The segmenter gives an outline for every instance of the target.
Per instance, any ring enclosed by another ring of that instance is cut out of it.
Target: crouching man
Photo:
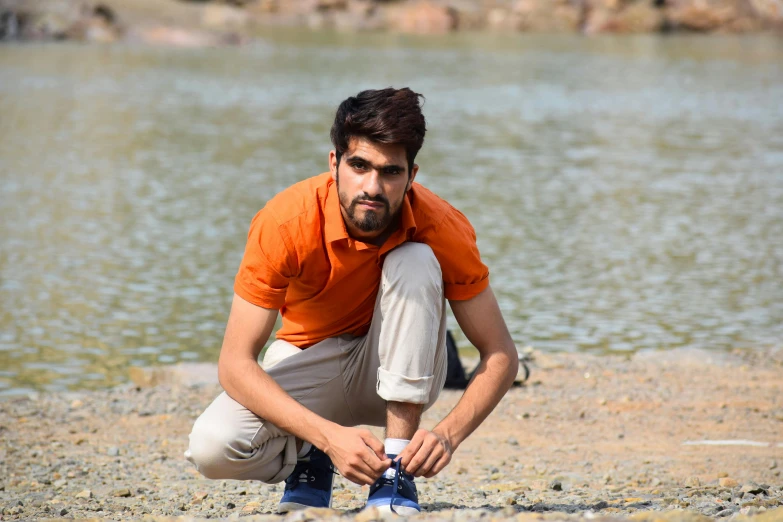
[[[489,284],[487,267],[481,262],[472,226],[460,212],[415,181],[418,167],[414,162],[426,131],[418,94],[406,88],[363,91],[339,105],[331,132],[330,171],[296,184],[273,197],[251,222],[245,253],[235,280],[235,293],[219,360],[219,379],[224,391],[195,422],[186,456],[206,478],[286,482],[279,512],[330,505],[334,469],[355,483],[371,485],[367,505],[408,515],[420,511],[413,477],[433,477],[446,467],[458,447],[488,415],[512,384],[519,366],[516,350]],[[422,413],[435,402],[444,384],[446,372],[446,299],[465,335],[480,351],[481,361],[477,372],[455,408],[430,431],[418,428]],[[260,367],[257,359],[281,311],[283,322]],[[386,426],[386,437],[383,443],[358,425]]]

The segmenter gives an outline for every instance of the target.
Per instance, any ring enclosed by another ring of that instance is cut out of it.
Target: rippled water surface
[[[431,39],[313,34],[275,37],[243,49],[187,50],[59,45],[0,47],[0,394],[109,385],[126,379],[128,366],[191,360],[216,361],[249,220],[268,198],[291,183],[326,170],[329,128],[337,103],[364,88],[406,84],[425,94],[429,132],[420,158],[420,180],[463,211],[474,223],[494,287],[516,342],[543,349],[619,352],[687,346],[719,350],[779,345],[783,336],[783,41],[764,38],[662,38],[485,37],[465,35]]]

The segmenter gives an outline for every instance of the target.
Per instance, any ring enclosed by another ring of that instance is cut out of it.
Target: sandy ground
[[[433,479],[417,481],[424,513],[417,518],[460,520],[542,517],[582,519],[616,517],[638,519],[695,520],[702,517],[783,521],[783,404],[783,350],[719,355],[682,350],[641,354],[630,357],[599,357],[580,354],[536,355],[528,385],[512,389],[485,423],[460,447],[448,469]],[[234,481],[210,481],[202,478],[182,456],[193,421],[220,390],[214,382],[215,367],[202,365],[135,373],[140,386],[129,384],[112,390],[17,398],[0,402],[0,519],[95,518],[122,520],[153,517],[278,519],[274,513],[283,486]],[[338,477],[332,510],[288,515],[287,521],[349,516],[365,522],[379,517],[375,512],[360,511],[368,491]],[[461,392],[445,391],[437,404],[425,414],[425,426],[432,426],[456,404]]]

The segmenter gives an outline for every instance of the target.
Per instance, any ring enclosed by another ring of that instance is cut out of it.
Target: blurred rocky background
[[[679,32],[718,33],[773,32],[783,35],[783,0],[233,0],[211,1],[149,0],[104,0],[97,2],[78,0],[0,0],[0,41],[27,40],[73,40],[107,43],[121,40],[178,46],[205,46],[238,44],[262,33],[266,26],[335,30],[344,32],[373,31],[426,34],[440,34],[456,31],[485,31],[565,33],[656,33]]]

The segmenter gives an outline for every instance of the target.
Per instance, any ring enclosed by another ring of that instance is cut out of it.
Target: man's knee
[[[415,286],[424,286],[433,285],[438,288],[442,287],[442,274],[440,265],[433,251],[428,245],[421,243],[408,242],[399,246],[390,252],[384,261],[383,272],[385,281],[404,281]]]
[[[235,438],[228,432],[227,427],[216,423],[198,422],[202,419],[197,419],[189,438],[189,447],[185,455],[188,460],[194,464],[199,472],[207,478],[214,479],[229,479],[234,478],[232,471],[231,460],[228,455],[232,452],[231,446],[235,442]]]

